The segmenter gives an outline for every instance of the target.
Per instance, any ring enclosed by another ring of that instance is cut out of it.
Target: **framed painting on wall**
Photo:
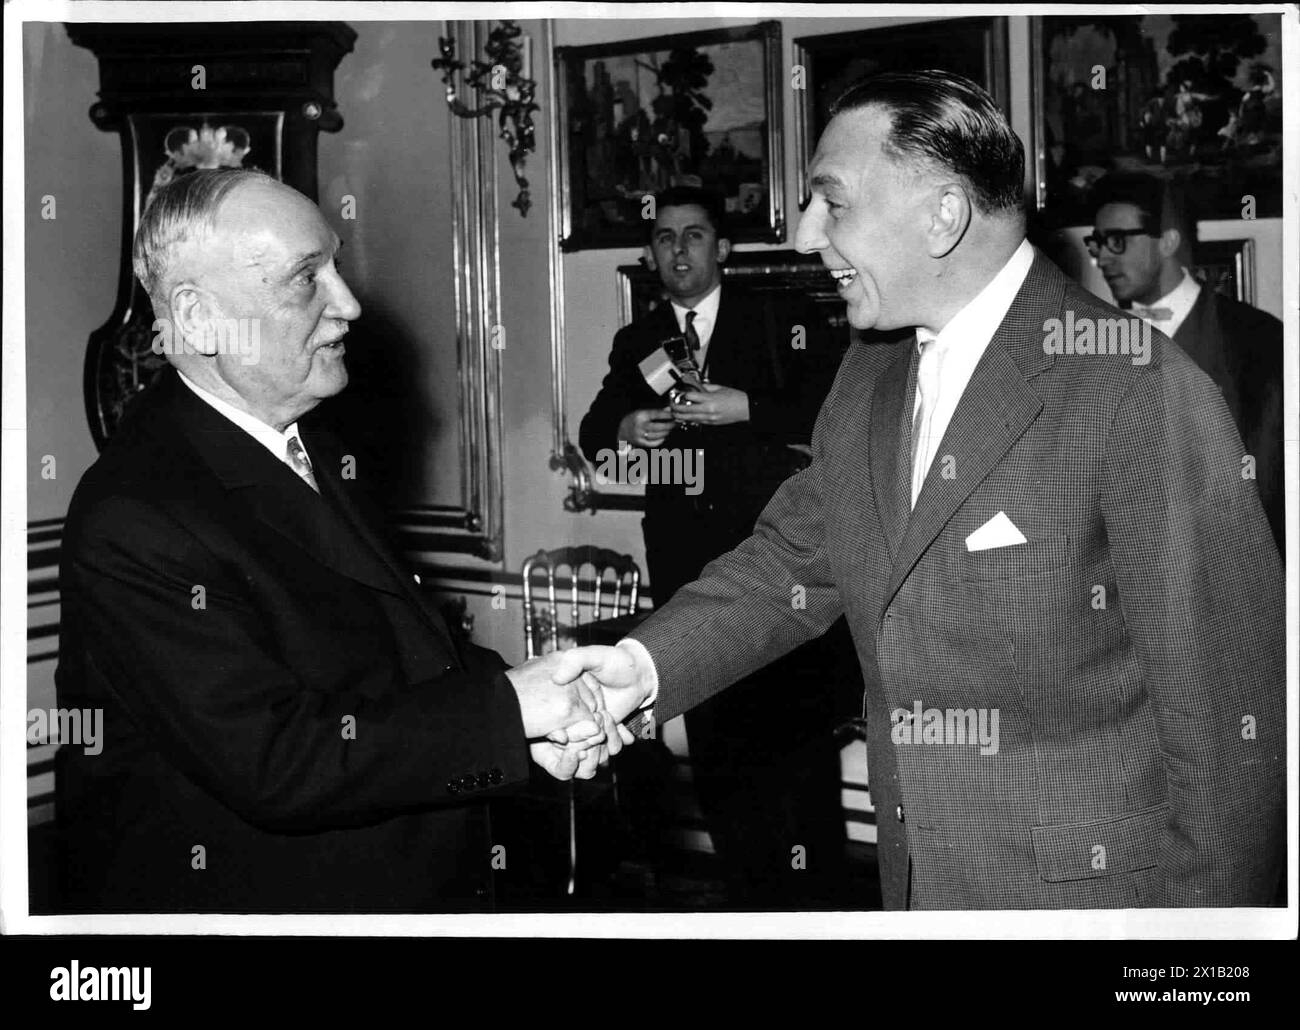
[[[779,22],[765,22],[754,26],[555,49],[561,192],[560,244],[563,251],[639,246],[645,242],[645,197],[672,185],[695,185],[717,192],[726,206],[732,242],[781,242],[785,237],[780,67],[781,39]]]
[[[1142,171],[1180,182],[1199,219],[1278,217],[1282,214],[1282,84],[1281,15],[1247,12],[1215,14],[1069,15],[1031,18],[1031,54],[1036,205],[1043,228],[1090,225],[1093,214],[1090,193],[1098,178],[1110,171]]]
[[[961,74],[986,87],[1005,113],[1009,111],[1009,69],[1007,55],[1007,19],[1003,17],[970,17],[798,38],[794,42],[794,75],[803,69],[801,88],[796,91],[795,120],[795,142],[800,206],[810,197],[806,170],[820,135],[828,123],[830,105],[850,84],[877,72],[936,68]]]

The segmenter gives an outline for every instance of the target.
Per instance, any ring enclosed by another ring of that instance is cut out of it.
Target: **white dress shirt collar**
[[[671,306],[680,331],[685,332],[687,311],[695,310],[696,316],[693,325],[701,343],[701,364],[703,354],[707,348],[717,321],[717,317],[720,304],[721,282],[692,308],[685,307],[672,300]]]
[[[989,283],[936,334],[918,326],[916,332],[918,353],[930,362],[938,363],[937,393],[922,425],[915,425],[922,402],[922,391],[917,391],[910,417],[914,424],[914,434],[924,430],[919,441],[914,436],[915,460],[921,470],[913,469],[913,505],[916,500],[957,406],[979,361],[1005,317],[1027,276],[1034,259],[1034,250],[1028,240],[1022,240],[1018,248]]]
[[[939,341],[942,350],[950,349],[954,342],[961,341],[961,351],[976,350],[975,359],[969,363],[972,370],[1004,318],[1028,274],[1034,258],[1034,249],[1026,238],[990,282],[960,310],[947,323],[937,334],[922,328],[917,329],[918,347],[931,340]]]
[[[1132,304],[1133,312],[1166,335],[1172,337],[1190,313],[1198,298],[1201,286],[1191,274],[1185,266],[1182,270],[1182,277],[1174,289],[1150,305]],[[1162,319],[1151,318],[1147,313],[1152,310],[1164,308],[1170,312],[1169,317]]]
[[[283,433],[252,415],[236,407],[199,386],[177,369],[177,374],[183,383],[201,399],[219,413],[255,439],[283,463],[289,465],[287,454],[288,443],[291,438],[297,438],[305,453],[306,447],[300,435],[296,421],[288,426]]]

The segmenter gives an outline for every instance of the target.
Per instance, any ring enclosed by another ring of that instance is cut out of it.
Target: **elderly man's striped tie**
[[[297,437],[289,437],[287,448],[287,462],[294,470],[313,490],[319,494],[319,489],[310,461]]]

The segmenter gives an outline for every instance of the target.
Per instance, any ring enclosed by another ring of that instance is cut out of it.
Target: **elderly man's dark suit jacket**
[[[318,495],[255,440],[198,398],[168,368],[84,477],[69,508],[61,580],[63,616],[57,684],[60,705],[105,709],[103,754],[89,757],[73,746],[60,749],[57,806],[65,849],[65,908],[74,911],[420,911],[482,908],[490,904],[490,847],[482,798],[529,775],[517,698],[495,653],[457,645],[382,537],[381,523],[359,495],[357,479],[340,478],[344,455],[334,439],[301,426],[322,495]]]
[[[913,511],[906,491],[914,345],[855,346],[845,360],[813,434],[814,464],[779,489],[750,539],[713,564],[634,634],[653,654],[661,683],[656,719],[670,718],[847,614],[864,672],[871,788],[880,816],[882,880],[887,908],[1063,908],[1269,904],[1274,897],[1284,823],[1284,598],[1280,561],[1253,483],[1240,478],[1242,444],[1218,390],[1181,350],[1156,333],[1149,365],[1134,365],[1128,356],[1054,356],[1044,352],[1045,320],[1116,317],[1040,255],[973,374]],[[1001,733],[997,753],[982,756],[976,743],[893,740],[894,712],[922,708],[998,711]],[[1002,511],[1028,542],[971,553],[965,539]],[[791,585],[807,587],[807,609],[791,610]]]
[[[1255,458],[1257,486],[1280,552],[1284,552],[1283,369],[1283,324],[1273,316],[1203,286],[1191,311],[1172,337],[1220,387],[1248,451]]]

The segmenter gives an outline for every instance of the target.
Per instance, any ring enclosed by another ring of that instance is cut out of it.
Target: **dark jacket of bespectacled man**
[[[854,327],[915,330],[898,345],[850,347],[813,432],[813,464],[781,485],[749,539],[707,569],[617,646],[584,654],[616,717],[648,709],[658,721],[688,710],[846,614],[864,675],[871,793],[879,814],[879,858],[886,907],[928,909],[1053,909],[1273,905],[1283,855],[1286,739],[1284,596],[1281,561],[1254,483],[1241,477],[1244,446],[1219,387],[1175,344],[1157,330],[1139,351],[1063,346],[1062,328],[1126,317],[1072,282],[1024,239],[1023,146],[987,91],[959,75],[924,71],[873,75],[838,98],[809,170],[813,197],[797,229],[797,249],[818,254],[837,279]],[[783,602],[794,583],[807,588],[808,606],[796,612]]]
[[[1175,341],[1219,387],[1252,461],[1244,473],[1255,482],[1280,552],[1284,555],[1283,324],[1278,318],[1196,281],[1187,267],[1195,259],[1195,217],[1181,185],[1143,172],[1106,175],[1094,188],[1095,228],[1088,246],[1116,301]]]
[[[137,233],[135,269],[152,300],[169,366],[140,398],[77,488],[68,514],[60,579],[63,602],[57,686],[60,706],[104,709],[103,753],[65,746],[57,757],[57,813],[61,842],[61,912],[420,912],[488,909],[493,903],[492,849],[484,800],[528,779],[530,755],[556,776],[594,774],[541,738],[580,714],[552,676],[559,656],[509,670],[497,654],[457,640],[388,544],[382,520],[361,492],[365,469],[346,474],[350,457],[338,440],[310,425],[309,411],[347,385],[343,339],[361,309],[334,264],[340,242],[308,199],[261,173],[211,170],[176,179],[153,198]],[[222,328],[251,334],[235,345]]]
[[[597,469],[622,445],[696,462],[697,481],[648,482],[643,527],[650,586],[659,607],[716,558],[744,540],[780,483],[807,463],[805,447],[843,351],[824,314],[803,298],[784,299],[743,289],[722,274],[731,246],[720,205],[709,191],[678,186],[659,194],[645,260],[658,273],[665,294],[653,310],[616,333],[605,379],[580,427],[580,448]],[[857,675],[843,626],[837,632],[746,681],[738,690],[690,712],[686,725],[696,794],[728,880],[729,900],[738,905],[781,907],[832,902],[843,883],[843,831],[838,750],[831,735],[837,719],[853,717]],[[667,339],[685,335],[706,382],[678,405],[654,392],[637,366]],[[791,861],[794,846],[803,847],[809,867]]]

